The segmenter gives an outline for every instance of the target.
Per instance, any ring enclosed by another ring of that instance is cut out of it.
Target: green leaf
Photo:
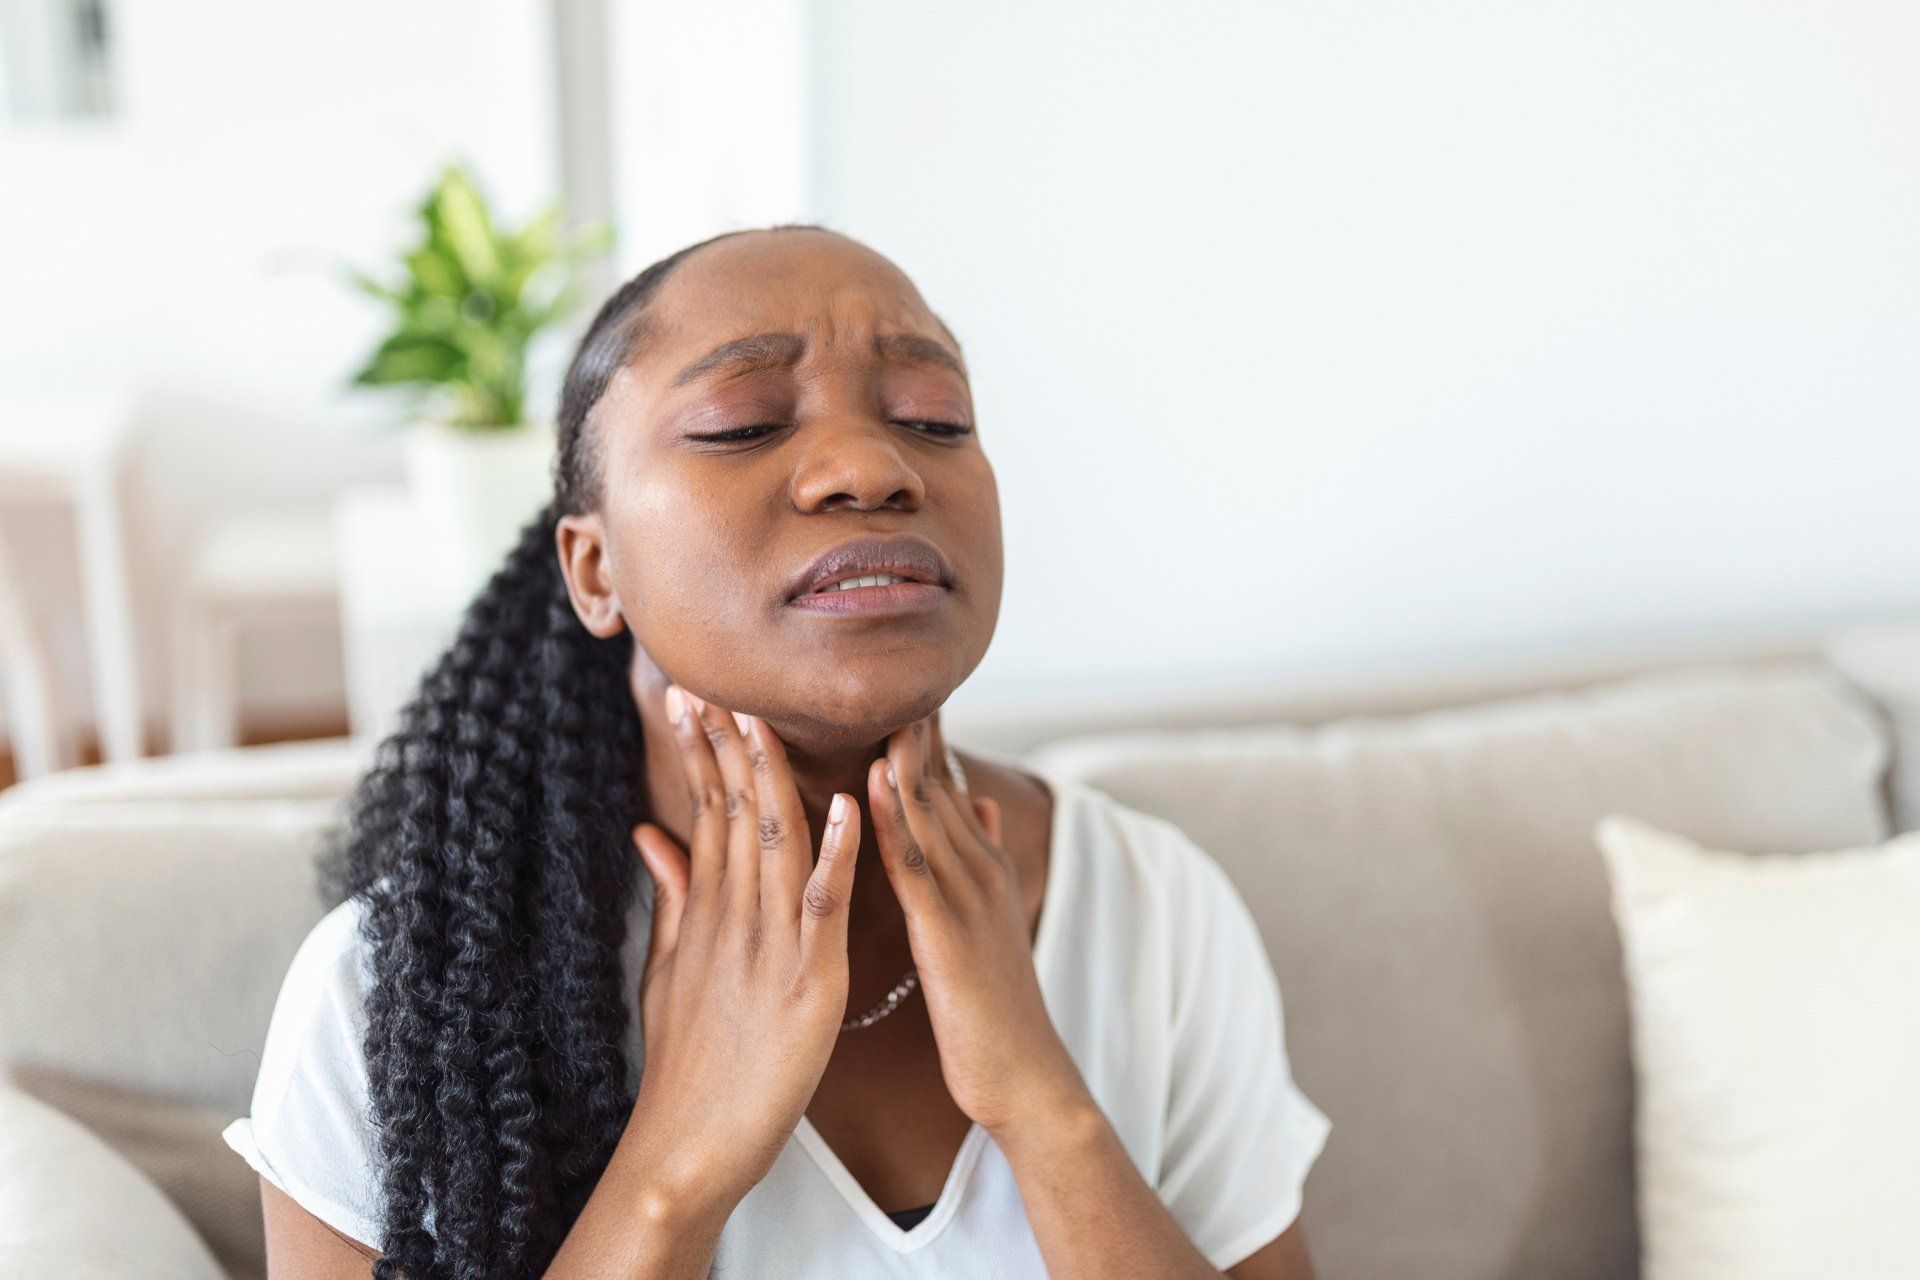
[[[351,385],[408,388],[419,405],[432,403],[440,417],[480,430],[519,422],[527,410],[528,351],[538,335],[581,304],[578,266],[612,247],[615,229],[604,221],[567,231],[562,203],[551,201],[517,229],[498,227],[474,179],[460,163],[445,164],[416,210],[423,239],[402,256],[407,275],[393,287],[364,272],[350,271],[343,277],[352,287],[390,304],[394,310],[388,337],[353,377]]]
[[[477,282],[491,281],[500,272],[500,258],[494,230],[484,200],[466,174],[457,167],[448,167],[441,180],[436,208],[439,228],[444,233],[445,241],[470,280]]]
[[[451,334],[461,323],[461,304],[465,294],[455,295],[428,294],[423,292],[411,297],[402,312],[399,329],[416,333],[442,336]]]
[[[386,339],[352,380],[355,385],[381,386],[421,382],[438,383],[450,381],[461,371],[467,359],[458,348],[440,339],[424,335],[402,332]]]
[[[394,290],[366,273],[351,267],[343,267],[338,275],[349,284],[372,297],[382,301],[398,304],[402,302],[404,296],[402,292]]]
[[[463,297],[468,291],[468,281],[458,262],[430,243],[406,255],[405,263],[424,293],[453,298]]]
[[[521,261],[536,266],[543,265],[553,256],[556,238],[564,213],[562,204],[555,200],[541,210],[527,225],[509,239],[513,254]]]

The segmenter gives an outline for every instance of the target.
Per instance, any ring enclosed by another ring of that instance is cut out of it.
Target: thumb
[[[690,878],[690,865],[687,857],[663,829],[650,822],[643,822],[633,829],[634,843],[652,877],[655,886],[653,912],[649,943],[649,960],[675,949]]]
[[[801,943],[809,962],[818,967],[816,971],[832,973],[844,999],[850,905],[856,860],[861,838],[861,822],[858,805],[848,793],[835,793],[816,863],[802,897]]]

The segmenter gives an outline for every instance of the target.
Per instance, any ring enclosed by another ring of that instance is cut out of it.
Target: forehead
[[[877,333],[904,332],[946,340],[945,331],[906,274],[882,255],[845,237],[819,231],[755,232],[722,240],[689,256],[664,283],[646,310],[653,339],[644,345],[641,364],[665,368],[677,357],[704,352],[716,343],[753,333],[781,332],[805,334],[810,347],[864,349]]]

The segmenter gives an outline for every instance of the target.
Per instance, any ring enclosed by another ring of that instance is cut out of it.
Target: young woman
[[[250,1113],[227,1137],[261,1175],[271,1277],[603,1277],[1203,1277],[1309,1280],[1298,1220],[1303,1180],[1330,1127],[1289,1076],[1277,981],[1246,906],[1218,866],[1176,828],[1076,781],[944,744],[939,709],[986,653],[1003,584],[999,508],[959,345],[896,265],[824,228],[786,226],[714,237],[652,265],[609,298],[580,344],[561,393],[554,499],[477,599],[355,793],[334,868],[341,901],[299,949],[274,1012]]]

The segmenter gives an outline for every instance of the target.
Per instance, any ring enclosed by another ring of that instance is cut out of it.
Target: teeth
[[[902,576],[888,573],[884,573],[843,580],[822,589],[823,592],[828,591],[852,589],[859,587],[887,585],[910,581]]]

